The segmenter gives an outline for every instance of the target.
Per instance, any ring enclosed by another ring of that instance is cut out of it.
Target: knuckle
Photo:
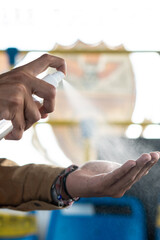
[[[128,166],[130,169],[134,166],[136,166],[136,162],[133,160],[128,160],[127,162],[127,166],[126,173],[128,170]]]
[[[46,53],[42,55],[41,58],[47,60],[49,60],[51,56],[52,55],[50,55]]]
[[[14,108],[16,108],[22,105],[23,102],[21,97],[17,96],[13,97],[13,99],[11,101],[13,105],[14,103]]]
[[[16,127],[16,131],[18,135],[22,135],[23,132],[25,127],[24,124],[20,124]]]
[[[22,105],[23,103],[23,97],[19,95],[21,94],[16,94],[18,95],[13,96],[11,100],[11,105],[13,105],[13,108],[16,108]]]
[[[66,65],[66,63],[64,59],[62,58],[60,58],[60,59],[62,65]]]
[[[56,90],[54,86],[51,85],[48,92],[49,98],[54,99],[56,94]]]
[[[141,156],[141,157],[146,158],[150,157],[149,156],[149,154],[147,153],[143,153]]]
[[[127,162],[130,164],[134,164],[136,162],[133,160],[128,160]]]
[[[61,66],[65,66],[66,69],[67,65],[67,64],[65,60],[61,58],[60,59]]]
[[[14,136],[15,141],[16,140],[20,140],[22,138],[22,134],[16,134],[18,135]]]
[[[4,119],[9,120],[10,120],[10,112],[9,111],[5,109],[5,111],[4,109],[1,113],[0,111],[0,120]]]
[[[35,114],[35,119],[34,117],[35,122],[39,121],[41,118],[40,113],[36,113],[38,114]]]
[[[66,65],[66,63],[64,59],[60,57],[54,56],[50,54],[45,53],[45,54],[42,55],[41,58],[46,61],[53,62],[53,60],[56,61],[54,60],[58,60],[61,66],[62,65]]]
[[[13,71],[13,76],[15,80],[19,81],[23,81],[27,74],[26,73],[23,69],[16,69],[11,71]]]
[[[54,105],[52,104],[47,104],[47,106],[45,106],[45,109],[46,113],[52,113],[54,110]]]
[[[15,87],[16,87],[16,92],[18,93],[22,93],[26,92],[26,88],[24,84],[19,82],[20,83],[17,83]]]
[[[147,153],[143,153],[141,156],[141,164],[138,165],[143,165],[147,163],[145,162],[151,159],[151,155]]]
[[[24,126],[20,125],[15,129],[14,130],[12,133],[14,139],[16,140],[20,140],[22,137],[24,129]]]
[[[34,112],[34,113],[31,118],[30,121],[32,124],[40,120],[41,117],[39,112]]]

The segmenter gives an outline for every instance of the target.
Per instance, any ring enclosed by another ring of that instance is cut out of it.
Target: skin
[[[4,119],[12,121],[13,127],[12,132],[5,138],[12,140],[19,140],[22,136],[24,131],[30,127],[41,118],[46,118],[47,114],[54,111],[55,99],[56,90],[53,86],[35,77],[49,67],[55,68],[59,71],[61,71],[66,75],[66,65],[65,61],[61,58],[46,54],[44,54],[39,58],[23,66],[14,69],[6,73],[0,75],[0,120]],[[44,99],[43,106],[33,100],[32,93]]]
[[[123,196],[127,190],[129,190],[135,182],[139,181],[142,177],[146,175],[154,164],[156,164],[160,156],[160,152],[152,152],[148,154],[143,154],[136,160],[130,160],[122,165],[114,162],[100,161],[91,161],[83,165],[79,169],[68,175],[66,182],[66,186],[69,193],[72,197],[111,197],[118,198]],[[63,190],[62,197],[66,199],[68,198]]]

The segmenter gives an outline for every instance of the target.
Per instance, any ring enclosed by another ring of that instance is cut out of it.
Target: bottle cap
[[[57,88],[60,81],[62,81],[65,76],[63,72],[59,71],[56,72],[52,74],[50,74],[44,77],[43,80],[52,85],[56,88]]]
[[[53,74],[50,75],[52,76],[56,79],[57,83],[58,83],[63,80],[65,76],[63,72],[59,71],[58,71]]]

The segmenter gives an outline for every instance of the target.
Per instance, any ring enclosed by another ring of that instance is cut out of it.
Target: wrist
[[[69,194],[69,195],[73,197],[73,198],[78,196],[78,198],[80,193],[79,191],[79,187],[78,183],[79,179],[79,175],[78,173],[79,171],[77,170],[68,175],[67,179],[66,180],[66,187]]]
[[[74,198],[72,194],[71,195],[69,190],[68,192],[67,179],[70,178],[68,177],[74,173],[72,172],[75,172],[77,168],[76,166],[75,168],[74,168],[69,172],[64,175],[62,181],[62,198],[66,200],[71,199],[73,199]],[[71,178],[72,180],[72,177]]]
[[[103,191],[102,190],[104,186],[104,178],[105,174],[90,175],[89,176],[87,172],[81,169],[79,169],[74,172],[70,174],[67,178],[66,184],[69,194],[73,197],[97,197],[102,196]]]
[[[66,169],[58,176],[56,180],[53,184],[51,190],[51,196],[54,204],[59,206],[60,207],[68,206],[73,204],[75,200],[76,201],[80,199],[79,198],[75,198],[71,196],[68,192],[66,184],[66,180],[72,172],[74,172],[78,167],[74,165],[72,165]]]

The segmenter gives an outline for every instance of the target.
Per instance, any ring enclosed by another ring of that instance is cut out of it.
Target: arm
[[[40,164],[39,165],[31,164],[20,166],[17,165],[12,161],[5,159],[0,159],[0,208],[10,208],[16,210],[28,211],[35,210],[47,210],[60,209],[52,203],[51,194],[51,187],[56,178],[65,168],[62,168]]]
[[[10,208],[16,210],[23,210],[27,211],[34,210],[45,210],[60,209],[53,202],[51,195],[51,189],[57,178],[57,176],[61,175],[65,168],[59,168],[55,166],[29,164],[24,166],[17,166],[14,162],[4,159],[0,159],[0,208]],[[72,197],[99,197],[103,196],[114,197],[121,197],[135,182],[148,173],[149,169],[158,161],[160,154],[155,152],[148,154],[144,154],[135,161],[131,159],[121,166],[118,164],[105,161],[92,161],[83,165],[77,170],[69,174],[66,181],[66,186],[69,193]],[[69,199],[66,195],[62,185],[62,195],[63,199]]]
[[[44,210],[60,209],[52,202],[51,192],[51,188],[57,177],[60,174],[66,169],[62,168],[59,168],[55,166],[51,166],[42,164],[28,164],[23,166],[19,166],[12,161],[7,159],[0,159],[0,208],[10,208],[16,210],[23,210],[27,211],[32,210]],[[80,167],[79,170],[81,169],[86,172],[88,177],[93,175],[103,171],[106,166],[106,171],[110,171],[114,164],[116,168],[120,164],[115,164],[103,161],[100,161],[98,165],[96,160],[85,164]],[[76,177],[76,181],[78,180]]]
[[[64,72],[66,75],[66,65],[64,59],[60,58],[46,54],[37,59],[23,66],[14,69],[6,73],[0,75],[0,119],[12,120],[13,128],[12,133],[7,136],[7,139],[15,139],[17,140],[21,138],[24,131],[30,127],[37,121],[41,118],[46,117],[48,113],[52,112],[54,110],[55,98],[55,88],[51,85],[47,83],[36,78],[37,75],[45,70],[49,67],[53,67],[60,71]],[[37,103],[32,100],[32,94],[35,94],[40,97],[44,99],[43,106],[41,106]]]

